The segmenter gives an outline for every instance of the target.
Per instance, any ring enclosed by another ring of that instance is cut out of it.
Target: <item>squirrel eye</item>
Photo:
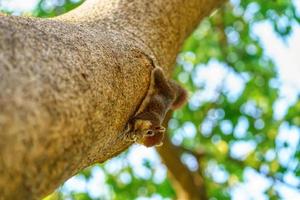
[[[148,130],[146,133],[147,136],[153,136],[154,134],[155,133],[151,130]]]

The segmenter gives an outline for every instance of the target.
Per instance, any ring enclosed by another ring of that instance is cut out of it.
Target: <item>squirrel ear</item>
[[[164,128],[166,127],[160,126],[156,127],[155,126],[155,131],[159,132],[164,133],[166,129]]]
[[[163,144],[164,143],[162,141],[154,146],[159,147],[163,145]]]

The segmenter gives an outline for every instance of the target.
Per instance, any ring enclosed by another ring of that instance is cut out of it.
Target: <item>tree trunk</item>
[[[0,16],[0,177],[0,199],[37,199],[51,192],[68,178],[84,168],[96,162],[103,162],[125,150],[131,144],[118,137],[130,116],[135,112],[147,91],[150,72],[154,65],[159,66],[170,72],[182,43],[203,17],[207,16],[212,10],[220,5],[224,0],[109,0],[87,0],[83,5],[71,12],[53,19],[40,19],[6,16]]]

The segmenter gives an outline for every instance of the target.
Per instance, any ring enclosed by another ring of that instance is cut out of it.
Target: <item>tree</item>
[[[162,173],[163,167],[149,155],[139,164],[132,164],[131,160],[143,149],[133,147],[121,155],[101,165],[97,164],[90,168],[86,169],[74,179],[84,181],[87,185],[95,180],[104,179],[107,185],[101,184],[96,186],[101,190],[108,185],[105,191],[110,193],[102,199],[112,198],[117,199],[134,199],[140,196],[157,198],[157,193],[161,197],[184,199],[205,199],[209,198],[226,199],[236,197],[235,190],[250,198],[291,199],[298,195],[288,196],[283,190],[297,191],[300,187],[297,177],[299,173],[299,102],[299,88],[295,90],[295,94],[287,99],[285,94],[286,86],[282,87],[276,69],[276,59],[262,48],[261,32],[255,33],[257,24],[268,23],[282,40],[290,44],[289,36],[299,19],[295,5],[290,0],[274,1],[257,0],[253,1],[244,0],[228,3],[212,16],[204,20],[201,24],[186,41],[178,57],[174,75],[190,91],[190,99],[188,105],[174,115],[169,124],[169,135],[161,148],[157,149],[169,172],[170,178],[166,178]],[[49,198],[93,199],[97,197],[89,191],[82,190],[69,192],[67,183]],[[36,12],[37,16],[55,16],[77,5],[72,1],[50,8],[45,6],[42,0]],[[258,179],[253,183],[260,187],[260,191],[245,194],[242,189],[250,179]],[[286,105],[286,111],[278,113],[277,106]],[[94,178],[95,172],[103,173],[103,178]],[[162,37],[169,41],[167,33]],[[265,32],[273,32],[269,27]],[[182,11],[183,18],[187,14]],[[138,172],[144,170],[144,175]],[[290,105],[283,103],[287,101]]]
[[[134,112],[145,95],[149,82],[149,75],[153,65],[162,66],[166,72],[170,72],[174,63],[176,55],[184,40],[190,33],[201,19],[209,14],[215,8],[221,5],[221,0],[168,1],[156,0],[151,2],[145,1],[130,1],[90,0],[71,12],[53,19],[37,19],[21,17],[1,16],[0,29],[0,108],[1,152],[0,169],[1,173],[0,192],[4,199],[31,199],[40,197],[52,191],[61,183],[73,174],[86,167],[96,162],[103,162],[125,150],[131,144],[117,137],[130,117]],[[163,7],[165,12],[160,12]]]

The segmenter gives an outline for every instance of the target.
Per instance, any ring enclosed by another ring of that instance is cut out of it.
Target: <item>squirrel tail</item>
[[[175,110],[181,107],[186,103],[188,96],[188,95],[187,91],[183,88],[179,84],[172,80],[171,79],[170,84],[174,89],[176,92],[176,96],[175,100],[172,105],[172,109]]]

